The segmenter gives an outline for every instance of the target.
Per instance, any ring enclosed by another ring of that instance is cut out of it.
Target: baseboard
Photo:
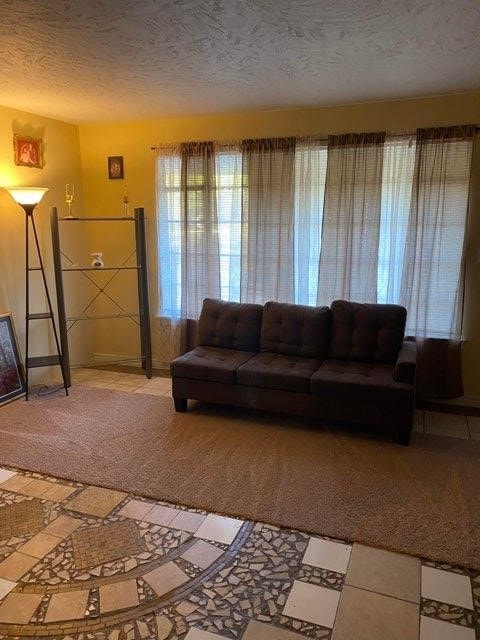
[[[120,364],[128,366],[140,366],[140,358],[127,354],[122,354],[102,353],[97,352],[93,353],[91,362],[81,366],[88,366],[88,364],[94,366],[112,364]],[[169,369],[170,363],[163,362],[159,359],[154,357],[152,360],[152,367],[155,369]]]

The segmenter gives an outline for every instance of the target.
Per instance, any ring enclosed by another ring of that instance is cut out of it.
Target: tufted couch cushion
[[[312,375],[320,366],[322,360],[264,352],[255,356],[238,368],[237,375],[237,382],[241,385],[309,393],[310,379]]]
[[[368,363],[339,360],[326,360],[316,372],[311,376],[310,387],[313,394],[324,395],[350,402],[358,400],[380,404],[387,403],[396,406],[412,402],[414,391],[412,385],[394,381],[394,369],[393,365]]]
[[[329,307],[312,307],[274,302],[270,301],[265,304],[261,329],[260,347],[262,351],[318,359],[322,360],[327,356],[330,333],[330,322],[331,316]]]
[[[198,345],[249,351],[258,351],[263,309],[262,305],[228,302],[206,298],[203,303],[198,325]]]
[[[337,300],[331,304],[332,326],[329,353],[329,359],[335,359],[390,364],[394,365],[403,340],[406,318],[406,309],[398,305],[366,304]]]
[[[230,384],[235,384],[237,380],[236,374],[238,367],[250,359],[255,354],[252,352],[221,348],[201,346],[175,359],[171,364],[171,373],[173,377],[178,377]]]

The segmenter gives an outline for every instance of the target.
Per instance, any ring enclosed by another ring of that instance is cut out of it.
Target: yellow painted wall
[[[126,183],[132,206],[144,206],[148,217],[148,238],[151,268],[155,270],[155,230],[154,219],[155,197],[155,157],[150,147],[158,143],[177,141],[301,135],[384,130],[396,132],[427,126],[439,126],[466,123],[480,123],[480,91],[447,96],[397,101],[369,103],[312,109],[282,110],[182,118],[170,118],[123,123],[80,125],[80,139],[86,212],[118,215],[121,210],[121,203]],[[466,393],[480,395],[480,330],[479,313],[480,268],[478,258],[480,247],[480,164],[477,160],[474,181],[475,199],[472,208],[467,247],[467,276],[465,325],[469,338],[465,346],[464,372]],[[96,331],[95,352],[133,354],[138,346],[134,331],[113,329],[111,323]],[[105,161],[108,155],[123,155],[125,163],[125,181],[108,181]],[[104,231],[90,239],[100,249],[112,238]],[[111,259],[120,257],[127,244],[119,232],[117,241],[124,246],[117,257],[111,248]],[[152,308],[156,308],[155,287],[152,287]],[[153,339],[157,343],[157,330],[154,326]]]
[[[79,135],[77,126],[0,106],[0,187],[11,186],[42,186],[50,189],[35,212],[45,262],[49,267],[49,280],[53,296],[54,290],[51,269],[51,246],[49,216],[49,206],[56,206],[61,209],[64,204],[65,183],[75,183],[76,193],[76,208],[79,213],[83,207],[82,178],[80,160]],[[22,352],[24,347],[25,284],[24,275],[25,254],[24,237],[24,211],[15,203],[7,192],[0,189],[0,312],[9,311],[13,314]],[[13,133],[42,138],[44,142],[44,169],[21,167],[14,164]],[[46,330],[47,324],[43,321],[32,322],[31,341],[31,355],[47,355],[52,338]],[[40,275],[36,273],[31,276],[31,312],[42,311],[46,309]],[[81,339],[73,345],[73,358],[84,358],[89,349],[88,335],[84,333]],[[77,232],[74,239],[68,230],[64,240],[67,249],[72,242],[81,242]],[[47,376],[52,372],[36,370],[35,381]],[[75,298],[77,292],[70,290],[69,295]]]

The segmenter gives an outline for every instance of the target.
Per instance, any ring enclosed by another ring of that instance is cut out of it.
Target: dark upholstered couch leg
[[[174,400],[175,410],[178,412],[186,412],[187,410],[187,399],[185,398],[176,398],[175,396]]]
[[[408,427],[404,429],[400,429],[398,432],[398,443],[402,445],[408,446],[410,443],[410,435],[411,431]]]

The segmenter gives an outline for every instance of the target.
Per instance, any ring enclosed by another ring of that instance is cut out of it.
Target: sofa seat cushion
[[[248,361],[254,354],[253,352],[242,351],[224,348],[208,347],[201,346],[173,360],[171,364],[171,376],[231,384],[235,384],[237,380],[237,371],[238,367]]]
[[[275,353],[262,352],[252,358],[238,369],[237,376],[238,384],[249,386],[301,392],[309,392],[310,379],[313,373],[319,368],[321,361],[316,359],[306,358]]]
[[[394,381],[394,367],[390,365],[368,363],[340,360],[326,360],[313,375],[310,382],[311,393],[330,396],[349,402],[358,400],[383,404],[401,405],[413,401],[414,390],[412,385]]]

